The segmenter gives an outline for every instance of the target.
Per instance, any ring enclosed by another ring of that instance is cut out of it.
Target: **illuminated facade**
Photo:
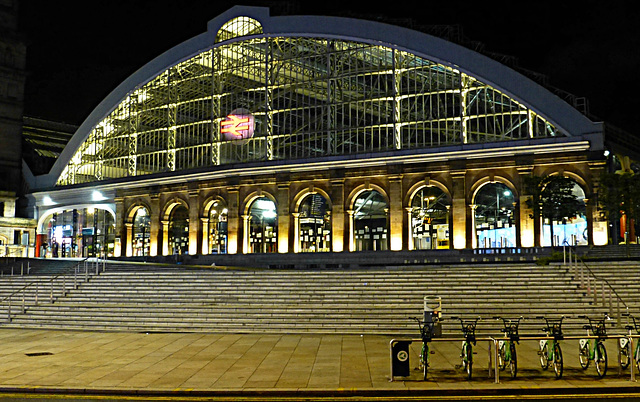
[[[557,242],[605,244],[607,227],[598,221],[593,202],[598,176],[605,164],[603,124],[594,123],[554,95],[518,73],[478,53],[423,33],[369,21],[322,17],[272,17],[265,8],[235,7],[209,22],[208,31],[164,53],[123,82],[85,120],[49,174],[35,178],[33,197],[39,221],[38,232],[42,244],[67,244],[74,255],[148,256],[179,254],[302,252],[528,247],[552,241],[543,237],[547,224],[530,220],[522,178],[527,175],[561,174],[573,178],[586,206],[580,222],[563,222]],[[71,215],[70,229],[58,220]]]

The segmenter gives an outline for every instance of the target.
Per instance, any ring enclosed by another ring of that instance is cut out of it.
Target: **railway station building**
[[[594,122],[556,94],[517,71],[485,55],[436,36],[385,23],[338,17],[308,16],[272,16],[266,7],[234,7],[210,21],[203,33],[163,53],[123,81],[91,113],[79,127],[49,172],[32,178],[29,197],[37,224],[36,256],[138,256],[273,253],[353,252],[368,250],[406,250],[535,247],[562,243],[600,245],[608,243],[608,225],[598,212],[596,196],[599,176],[616,150],[602,122]],[[563,222],[533,222],[523,181],[527,175],[563,175],[575,181],[574,192],[586,205],[580,216]],[[556,237],[550,238],[550,224]]]

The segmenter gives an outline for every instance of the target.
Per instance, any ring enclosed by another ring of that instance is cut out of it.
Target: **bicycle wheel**
[[[628,368],[628,367],[630,363],[629,349],[629,345],[627,343],[625,346],[620,348],[618,356],[618,361],[620,366],[623,370]]]
[[[549,367],[548,350],[548,343],[544,343],[544,346],[541,347],[539,351],[541,368],[545,370]]]
[[[596,344],[596,355],[595,359],[596,370],[600,378],[605,377],[607,370],[607,355],[605,347],[601,341]]]
[[[465,347],[465,351],[466,359],[465,369],[467,374],[467,379],[471,380],[472,376],[472,369],[473,359],[472,344],[468,342]]]
[[[557,342],[554,344],[553,353],[553,365],[555,374],[557,379],[561,379],[563,372],[563,358],[561,349],[559,344]]]
[[[500,369],[500,370],[504,370],[506,366],[505,358],[506,348],[506,342],[499,347],[498,354],[498,365]]]
[[[510,345],[510,354],[511,354],[509,363],[511,375],[512,378],[515,378],[517,374],[517,359],[516,348],[515,343],[511,342]]]
[[[427,380],[428,362],[429,349],[427,343],[423,343],[422,355],[421,359],[423,363],[423,380]]]
[[[589,367],[590,362],[589,355],[589,344],[587,343],[586,342],[584,346],[580,348],[579,353],[579,359],[581,367],[585,370]]]

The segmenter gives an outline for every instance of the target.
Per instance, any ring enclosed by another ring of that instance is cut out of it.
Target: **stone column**
[[[209,244],[209,218],[200,218],[201,222],[202,230],[202,246],[201,251],[202,255],[205,255],[209,254],[210,245]]]
[[[230,254],[235,254],[243,248],[240,246],[242,239],[240,239],[240,220],[239,191],[237,187],[228,188],[228,193],[227,232],[228,237],[227,252]]]
[[[403,240],[403,220],[402,183],[402,176],[396,176],[391,178],[390,178],[389,201],[389,246],[390,250],[398,251],[404,249],[403,244],[407,244]]]
[[[169,223],[171,222],[167,221],[163,220],[162,222],[161,220],[162,230],[162,240],[163,238],[162,247],[162,255],[167,256],[165,255],[170,255],[169,244]]]
[[[115,200],[115,229],[114,233],[115,235],[114,252],[114,256],[118,257],[122,256],[122,246],[123,242],[126,245],[127,241],[129,241],[125,230],[123,230],[126,218],[124,215],[124,199],[116,196]],[[124,251],[126,256],[126,246]]]
[[[279,253],[287,253],[289,249],[290,218],[289,197],[289,183],[280,183],[277,188],[276,200],[277,204],[278,222],[277,248]]]
[[[345,222],[344,199],[344,179],[336,179],[331,181],[331,187],[330,194],[332,206],[331,225],[332,248],[333,252],[342,252],[349,243],[345,240]]]
[[[244,254],[248,254],[250,250],[249,239],[250,225],[250,221],[251,215],[243,215],[241,216],[243,224],[242,252]]]
[[[468,211],[466,202],[465,181],[464,175],[457,175],[453,177],[452,196],[452,225],[453,229],[452,238],[453,245],[455,249],[460,249],[472,247],[472,241],[473,233],[468,233],[467,220],[467,215]]]
[[[354,215],[355,211],[353,210],[347,210],[348,218],[348,234],[347,232],[348,240],[348,246],[349,244],[348,251],[350,252],[354,252],[355,250],[355,230]]]
[[[477,237],[476,228],[475,217],[477,206],[476,204],[470,204],[469,207],[470,207],[471,225],[470,232],[471,230],[471,248],[475,249],[476,248],[480,247],[477,243],[478,235]]]
[[[194,255],[198,254],[198,250],[201,249],[200,240],[202,236],[200,221],[199,217],[200,215],[200,203],[197,191],[190,191],[188,195],[189,211],[189,244],[188,249],[189,255]]]
[[[132,242],[133,238],[132,239],[133,231],[133,223],[127,223],[129,222],[125,223],[126,233],[125,241],[126,247],[125,246],[126,252],[126,256],[129,257],[133,256],[133,246]]]
[[[293,252],[295,253],[299,253],[300,251],[300,240],[299,219],[300,213],[296,212],[295,212],[291,214],[293,218],[294,223],[293,226]]]
[[[161,239],[161,227],[160,222],[161,218],[160,213],[160,203],[159,194],[152,194],[150,200],[150,219],[149,248],[150,246],[149,252],[150,256],[157,256],[159,252],[159,239]]]
[[[413,228],[412,225],[412,208],[410,207],[406,207],[405,209],[407,213],[407,240],[408,250],[414,250]]]

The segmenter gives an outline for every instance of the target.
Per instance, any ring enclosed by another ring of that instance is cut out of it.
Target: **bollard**
[[[23,288],[22,293],[22,314],[25,314],[26,310],[25,301],[25,295],[26,289]]]

